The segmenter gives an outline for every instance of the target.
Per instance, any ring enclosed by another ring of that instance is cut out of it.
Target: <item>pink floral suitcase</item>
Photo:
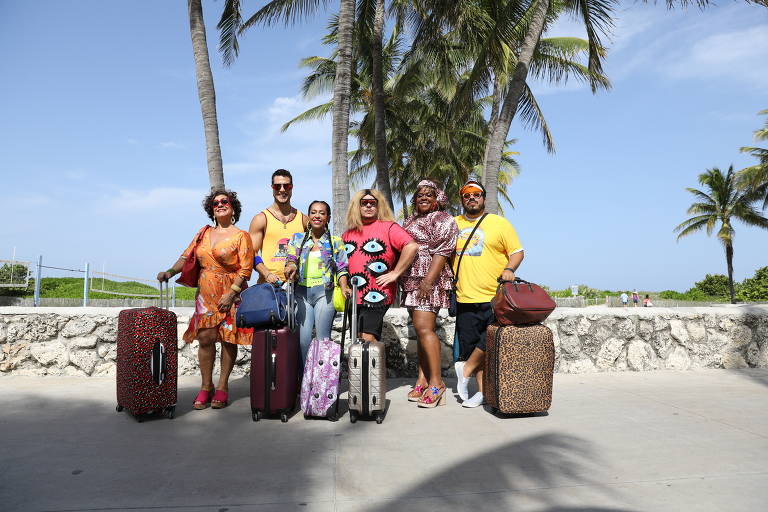
[[[335,422],[338,418],[338,398],[341,364],[341,346],[329,338],[323,339],[314,339],[309,348],[302,381],[300,397],[300,405],[305,417],[325,417]]]

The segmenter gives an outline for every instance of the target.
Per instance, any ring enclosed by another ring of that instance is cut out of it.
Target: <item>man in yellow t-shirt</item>
[[[460,190],[464,214],[455,217],[459,230],[453,266],[454,273],[459,272],[456,290],[457,303],[456,329],[460,347],[460,358],[455,364],[458,382],[457,388],[464,407],[477,407],[483,403],[482,373],[485,355],[487,326],[495,320],[491,303],[497,288],[497,279],[514,280],[515,272],[523,260],[524,252],[514,228],[505,218],[494,214],[485,214],[485,188],[478,182],[470,180]],[[475,375],[479,391],[472,397],[468,398],[468,380]]]

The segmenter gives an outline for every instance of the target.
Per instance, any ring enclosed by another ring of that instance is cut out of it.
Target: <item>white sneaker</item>
[[[461,406],[468,408],[472,408],[477,407],[483,404],[484,400],[484,396],[482,392],[478,392],[469,399],[462,402]]]
[[[455,370],[457,378],[457,391],[460,398],[465,402],[468,398],[468,388],[469,378],[464,376],[463,371],[465,362],[461,361],[457,361],[454,365]]]

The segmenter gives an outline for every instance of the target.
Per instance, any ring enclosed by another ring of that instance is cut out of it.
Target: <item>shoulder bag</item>
[[[452,288],[449,294],[449,301],[448,316],[455,317],[457,313],[457,308],[456,287],[459,275],[460,265],[465,252],[475,232],[483,220],[488,214],[484,213],[475,225],[465,243],[459,258],[452,282]]]
[[[176,281],[176,283],[185,286],[196,288],[198,285],[199,276],[201,267],[196,255],[196,251],[200,244],[203,237],[210,227],[211,226],[205,225],[199,232],[194,245],[183,266],[180,276]]]

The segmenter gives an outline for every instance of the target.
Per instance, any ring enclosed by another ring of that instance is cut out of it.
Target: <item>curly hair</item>
[[[216,189],[218,190],[213,190],[202,200],[202,206],[210,219],[215,222],[215,219],[213,209],[213,202],[215,197],[221,195],[226,195],[233,210],[232,224],[234,224],[239,220],[242,209],[242,205],[237,196],[237,193],[233,191],[225,189]]]
[[[355,193],[350,200],[346,216],[346,226],[347,230],[361,230],[363,225],[359,202],[365,195],[370,195],[376,199],[378,204],[378,215],[377,220],[384,221],[394,221],[394,216],[384,196],[377,189],[364,189]]]

